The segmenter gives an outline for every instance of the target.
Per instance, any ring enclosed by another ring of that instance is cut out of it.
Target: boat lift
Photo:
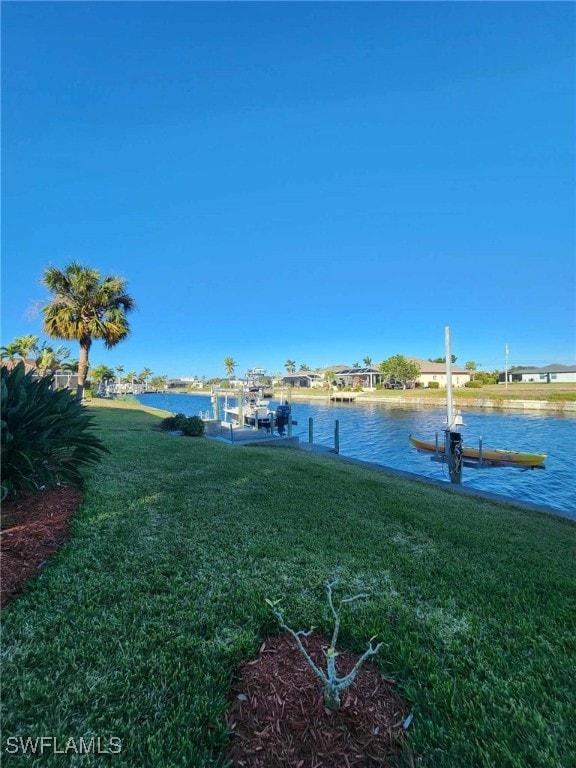
[[[463,466],[475,469],[500,468],[513,466],[524,469],[545,469],[543,462],[547,456],[540,454],[525,454],[512,451],[502,451],[491,449],[484,450],[481,437],[477,449],[464,449],[460,427],[465,426],[460,412],[454,407],[452,387],[451,364],[452,366],[450,328],[446,326],[445,331],[447,406],[447,413],[444,445],[440,446],[437,432],[434,445],[410,437],[410,441],[421,452],[432,452],[431,460],[443,463],[447,462],[451,483],[461,484]]]

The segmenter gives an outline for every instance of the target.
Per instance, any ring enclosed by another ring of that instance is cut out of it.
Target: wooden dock
[[[356,393],[338,393],[330,395],[329,400],[332,402],[354,402],[356,398]]]

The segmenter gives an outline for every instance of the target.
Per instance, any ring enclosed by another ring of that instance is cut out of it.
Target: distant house
[[[519,368],[508,372],[508,382],[514,382],[562,383],[576,382],[576,366],[568,366],[560,364],[552,364],[544,367],[535,367]],[[502,373],[499,376],[499,383],[504,383],[506,374]]]
[[[439,387],[446,387],[447,383],[446,376],[446,363],[437,363],[413,357],[408,357],[407,360],[414,363],[420,367],[420,374],[416,381],[418,386],[428,387],[431,382],[437,382]],[[452,383],[453,387],[462,387],[471,380],[471,372],[463,368],[453,364],[451,367]]]
[[[334,374],[336,384],[342,386],[361,387],[365,389],[374,389],[383,379],[383,374],[378,368],[372,367],[352,367],[346,366],[344,367],[329,368]]]
[[[284,386],[301,387],[321,387],[324,381],[324,377],[321,373],[310,371],[300,371],[293,374],[286,374],[279,379],[279,383]]]
[[[37,376],[39,376],[38,369],[35,360],[29,359],[24,360],[24,361],[20,358],[11,360],[7,359],[1,359],[1,365],[9,370],[11,370],[17,366],[22,362],[24,362],[25,373],[29,373],[31,372]]]

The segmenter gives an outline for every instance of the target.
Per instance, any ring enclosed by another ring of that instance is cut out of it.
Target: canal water
[[[547,454],[545,469],[524,470],[519,468],[475,469],[464,467],[462,485],[513,497],[519,500],[551,506],[576,519],[576,486],[574,469],[576,453],[576,415],[544,415],[540,412],[508,412],[471,409],[463,412],[465,426],[462,430],[465,445],[477,445],[481,436],[486,447]],[[409,435],[433,441],[437,431],[441,441],[445,409],[438,407],[413,407],[379,403],[337,404],[298,401],[292,404],[292,419],[298,422],[292,433],[307,442],[309,417],[314,419],[314,442],[330,446],[334,445],[334,427],[337,418],[340,426],[340,455],[359,459],[449,482],[447,465],[432,461],[428,455],[417,452],[408,441]],[[210,395],[162,394],[148,394],[136,398],[144,405],[194,416],[211,410]]]

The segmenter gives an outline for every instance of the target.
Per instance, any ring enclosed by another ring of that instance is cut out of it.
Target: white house
[[[553,364],[543,367],[535,367],[519,368],[508,372],[508,382],[562,383],[576,382],[576,366],[568,366],[560,364]],[[504,373],[500,373],[499,383],[504,383]]]
[[[437,363],[413,357],[406,358],[420,367],[420,374],[416,381],[417,385],[426,387],[432,382],[437,382],[439,387],[446,387],[447,383],[446,378],[446,363]],[[452,382],[453,387],[462,387],[471,380],[471,372],[461,367],[452,364],[451,368]]]

